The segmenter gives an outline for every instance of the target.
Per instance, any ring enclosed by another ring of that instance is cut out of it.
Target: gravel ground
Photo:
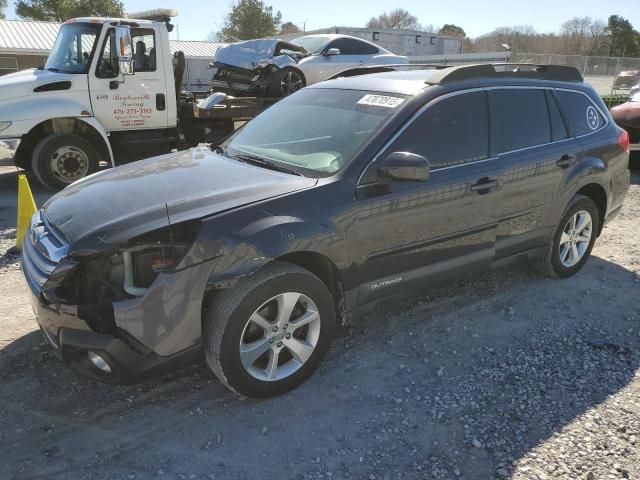
[[[361,321],[340,332],[324,365],[306,384],[287,395],[267,401],[242,400],[225,390],[203,364],[133,387],[111,387],[78,377],[62,366],[41,339],[29,307],[16,256],[3,254],[14,242],[15,172],[0,168],[0,426],[0,478],[229,479],[249,478],[344,479],[431,478],[454,479],[640,479],[640,222],[640,176],[636,175],[623,212],[604,232],[584,270],[573,278],[555,282],[533,273],[523,263],[416,298],[392,301],[364,315]]]

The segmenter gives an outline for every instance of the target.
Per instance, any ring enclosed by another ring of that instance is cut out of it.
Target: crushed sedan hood
[[[47,219],[65,238],[71,245],[71,253],[80,255],[107,249],[142,234],[168,225],[168,216],[172,224],[211,215],[276,196],[313,186],[317,180],[283,173],[243,163],[214,153],[207,148],[201,147],[182,152],[151,158],[98,173],[71,185],[51,198],[43,207]]]
[[[283,62],[295,64],[297,62],[293,58],[286,53],[280,53],[281,49],[298,52],[304,56],[306,52],[302,47],[285,42],[281,40],[273,39],[258,39],[229,44],[219,48],[216,53],[215,62],[229,65],[250,70],[255,68],[259,62],[270,61],[278,65]]]

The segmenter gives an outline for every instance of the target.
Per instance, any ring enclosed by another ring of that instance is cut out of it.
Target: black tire
[[[335,331],[336,315],[333,299],[326,285],[318,278],[307,270],[285,262],[275,262],[228,290],[223,291],[216,296],[207,312],[203,326],[203,340],[206,360],[210,368],[225,386],[240,395],[256,398],[266,398],[282,394],[300,385],[315,371],[328,351]],[[296,292],[304,295],[314,302],[319,314],[320,330],[315,348],[307,360],[295,372],[284,378],[277,380],[261,380],[251,375],[245,368],[240,357],[240,343],[245,333],[245,328],[252,314],[270,299],[285,292]]]
[[[596,205],[591,198],[581,195],[576,195],[571,201],[563,214],[545,254],[545,255],[533,258],[531,261],[533,267],[538,271],[550,277],[557,278],[565,278],[573,275],[579,271],[584,265],[588,259],[595,243],[602,220],[600,214]],[[574,265],[570,267],[563,265],[560,255],[560,243],[563,232],[569,221],[574,215],[581,211],[586,211],[590,214],[592,222],[592,231],[590,240],[588,246],[580,260]]]
[[[306,80],[302,72],[294,68],[289,67],[277,71],[273,73],[268,86],[268,95],[274,97],[285,97],[297,91],[306,86]],[[293,88],[287,88],[284,84],[292,84]]]
[[[34,149],[31,160],[34,174],[41,184],[52,190],[60,190],[77,180],[97,171],[99,163],[99,154],[93,145],[86,139],[76,134],[52,134],[39,141]],[[51,163],[58,151],[67,149],[65,154],[66,158],[60,160],[63,167],[57,171],[53,169]]]

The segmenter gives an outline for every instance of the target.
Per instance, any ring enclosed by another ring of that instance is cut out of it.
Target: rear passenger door
[[[499,158],[504,171],[501,179],[502,189],[501,217],[496,239],[496,259],[516,254],[545,244],[554,228],[557,217],[557,210],[564,207],[558,203],[558,191],[570,167],[576,162],[581,150],[579,143],[570,137],[559,109],[553,90],[517,87],[493,89],[489,92],[491,127],[491,154]]]
[[[466,275],[488,266],[493,259],[501,193],[498,182],[501,172],[497,159],[489,158],[488,106],[486,93],[476,91],[461,93],[438,99],[405,128],[378,157],[380,161],[393,152],[410,152],[424,156],[430,162],[431,174],[427,181],[382,180],[376,176],[377,166],[375,162],[366,169],[357,189],[357,225],[360,286],[360,299],[362,303],[403,290],[415,282],[427,285]]]

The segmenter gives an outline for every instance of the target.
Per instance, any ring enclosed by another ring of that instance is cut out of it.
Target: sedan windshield
[[[52,50],[47,60],[45,67],[46,69],[65,73],[73,73],[86,74],[88,71],[101,25],[90,23],[68,23],[61,26]]]
[[[308,88],[300,91],[282,100],[249,122],[221,146],[227,155],[241,159],[245,157],[255,157],[284,168],[297,171],[307,176],[328,176],[338,171],[348,164],[366,141],[376,133],[384,122],[404,100],[404,96],[362,91],[318,88]]]
[[[308,52],[312,54],[318,53],[328,42],[330,39],[326,37],[322,36],[302,36],[290,41],[294,44],[302,47]]]

